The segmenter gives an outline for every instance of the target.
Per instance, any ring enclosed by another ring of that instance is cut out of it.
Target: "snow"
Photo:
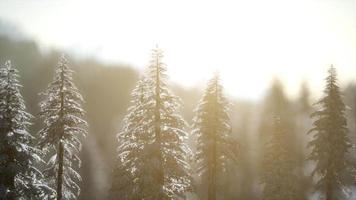
[[[87,133],[86,128],[87,124],[85,120],[82,119],[85,113],[81,106],[83,99],[78,90],[72,81],[73,80],[72,76],[73,72],[69,67],[69,62],[63,55],[60,59],[56,69],[54,79],[45,92],[41,93],[46,98],[39,104],[41,109],[40,115],[43,120],[45,125],[39,133],[41,136],[41,143],[48,153],[52,155],[48,162],[45,175],[49,182],[52,182],[51,187],[55,187],[57,174],[59,157],[57,157],[58,151],[57,147],[60,142],[63,142],[64,151],[64,155],[63,159],[64,163],[63,170],[64,174],[63,179],[63,183],[64,199],[77,199],[80,193],[80,189],[79,184],[81,180],[80,174],[76,171],[79,169],[81,162],[78,155],[81,149],[81,143],[80,138],[84,137]]]

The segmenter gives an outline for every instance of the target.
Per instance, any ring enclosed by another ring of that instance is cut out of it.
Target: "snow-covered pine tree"
[[[149,133],[153,133],[152,143],[150,142],[147,147],[150,154],[149,156],[153,163],[152,167],[153,183],[149,183],[159,186],[159,190],[153,199],[176,199],[179,197],[184,198],[185,193],[192,190],[192,178],[188,171],[190,167],[187,161],[191,152],[189,148],[186,144],[187,133],[185,131],[186,122],[184,121],[179,112],[180,104],[180,99],[172,94],[167,85],[166,65],[162,62],[163,56],[163,51],[158,48],[152,50],[152,56],[148,70],[148,76],[147,101],[146,105],[148,117],[146,121],[148,127],[147,129]]]
[[[191,153],[185,142],[187,135],[184,129],[186,124],[178,111],[180,107],[180,102],[178,98],[171,93],[167,86],[167,78],[165,65],[162,61],[163,55],[163,51],[157,48],[152,51],[152,57],[145,81],[140,81],[133,94],[134,106],[129,109],[129,113],[124,120],[125,123],[123,132],[118,136],[122,141],[119,149],[121,161],[127,170],[131,172],[134,177],[134,191],[141,196],[137,199],[158,200],[185,198],[186,193],[192,190],[192,178],[189,173],[189,165],[186,159]]]
[[[196,158],[198,166],[198,173],[207,180],[207,200],[213,200],[218,199],[219,189],[224,186],[219,185],[218,177],[224,172],[226,164],[230,161],[237,162],[237,143],[230,136],[231,131],[228,111],[229,105],[228,101],[223,94],[223,89],[219,82],[219,78],[217,74],[208,84],[204,94],[196,109],[196,115],[194,119],[194,126],[193,134],[197,134],[198,138]],[[221,191],[219,196],[223,195]]]
[[[150,160],[147,156],[147,144],[152,143],[153,133],[148,131],[148,115],[145,103],[147,102],[147,91],[148,83],[144,76],[137,84],[131,95],[131,99],[132,106],[128,108],[128,112],[123,121],[123,131],[117,135],[119,145],[118,148],[118,161],[113,172],[113,178],[112,185],[110,190],[109,199],[116,199],[118,194],[124,200],[131,200],[147,198],[158,190],[151,190],[156,185],[151,185],[149,178],[151,174],[144,171],[150,164]]]
[[[17,70],[12,66],[10,61],[7,61],[0,69],[0,199],[12,200],[15,199],[46,199],[50,194],[50,190],[44,182],[43,175],[36,167],[37,163],[42,161],[40,155],[41,151],[33,146],[33,141],[34,137],[27,131],[30,124],[29,120],[32,116],[25,111],[25,103],[19,89],[21,86],[18,80],[19,76]]]
[[[49,85],[47,89],[43,94],[46,98],[40,103],[40,116],[44,121],[44,127],[40,131],[40,146],[49,151],[50,158],[45,173],[48,178],[50,185],[56,188],[57,200],[66,199],[77,199],[80,193],[80,183],[81,179],[80,175],[77,171],[81,163],[79,156],[79,152],[81,149],[81,143],[80,139],[87,134],[86,127],[87,123],[82,119],[84,116],[84,111],[81,106],[83,99],[73,82],[72,77],[73,72],[69,67],[67,59],[62,55],[55,71],[54,80]]]
[[[192,179],[189,173],[189,166],[187,162],[187,157],[191,152],[184,142],[188,134],[183,130],[186,124],[178,112],[180,105],[179,99],[171,93],[167,87],[166,79],[167,79],[165,64],[162,63],[163,52],[158,48],[153,50],[152,57],[147,75],[139,81],[132,93],[132,106],[128,109],[128,113],[124,119],[123,131],[118,134],[119,148],[118,146],[119,160],[119,165],[114,173],[125,174],[126,184],[130,184],[125,188],[131,191],[123,191],[122,184],[118,182],[112,184],[111,193],[119,193],[123,194],[132,193],[125,199],[165,200],[171,199],[184,198],[186,193],[192,190]]]
[[[300,198],[298,193],[299,187],[297,182],[298,178],[295,173],[292,172],[291,169],[293,170],[295,163],[295,159],[291,157],[291,153],[288,146],[289,145],[287,141],[289,136],[286,132],[286,128],[281,122],[280,117],[275,117],[273,125],[273,132],[266,145],[265,151],[266,151],[263,161],[264,169],[261,178],[261,182],[264,186],[262,194],[262,200],[299,200]]]
[[[325,96],[316,104],[320,106],[320,109],[313,113],[311,117],[316,119],[313,124],[313,128],[308,133],[314,133],[312,141],[309,142],[308,146],[312,150],[308,158],[316,162],[316,166],[312,175],[318,178],[315,190],[322,192],[325,200],[331,200],[344,199],[346,186],[342,177],[342,173],[352,173],[354,170],[353,166],[349,162],[346,157],[349,152],[352,145],[348,136],[347,121],[345,115],[346,106],[343,102],[339,87],[338,87],[336,70],[332,65],[328,71],[328,75],[326,79],[326,87],[324,91]]]

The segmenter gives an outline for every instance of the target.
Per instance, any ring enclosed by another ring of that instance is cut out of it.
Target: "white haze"
[[[272,0],[232,1],[218,0],[211,1],[205,0],[155,0],[151,1],[143,0],[118,1],[98,0],[0,0],[0,18],[15,24],[32,36],[46,49],[51,47],[62,48],[83,55],[97,58],[105,62],[114,63],[120,62],[127,63],[142,69],[147,65],[151,49],[157,44],[166,51],[166,60],[172,80],[186,86],[202,85],[216,71],[220,71],[225,87],[230,94],[237,97],[255,99],[261,97],[273,77],[279,77],[285,84],[289,95],[295,95],[298,91],[301,80],[306,79],[317,94],[321,90],[327,67],[333,63],[338,69],[342,85],[356,78],[356,1],[352,0]]]

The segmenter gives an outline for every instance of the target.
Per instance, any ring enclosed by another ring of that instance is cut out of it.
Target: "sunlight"
[[[353,199],[355,195],[356,131],[356,0],[129,0],[0,0],[0,199],[18,199],[95,200],[99,199],[118,200],[225,200],[232,199],[255,200],[280,200]]]
[[[167,52],[165,61],[169,67],[169,73],[173,81],[181,83],[186,86],[193,86],[204,83],[215,71],[220,71],[228,92],[233,96],[254,99],[261,97],[270,80],[277,76],[283,79],[289,94],[293,96],[298,90],[301,79],[307,79],[317,92],[326,68],[332,63],[341,69],[340,80],[350,81],[356,72],[356,29],[356,17],[352,8],[356,8],[356,4],[349,1],[331,1],[327,3],[318,0],[310,1],[227,1],[191,1],[103,1],[88,1],[80,0],[73,1],[65,0],[54,3],[46,1],[29,5],[18,3],[16,8],[25,10],[20,16],[13,16],[9,11],[1,12],[2,17],[21,23],[25,30],[40,40],[44,47],[58,47],[71,50],[78,54],[95,57],[109,63],[127,63],[142,69],[147,66],[148,52],[157,44]],[[27,18],[29,11],[32,15]]]

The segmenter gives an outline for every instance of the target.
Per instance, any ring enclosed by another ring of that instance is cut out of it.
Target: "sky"
[[[115,0],[0,0],[0,19],[14,24],[37,41],[42,49],[59,48],[84,56],[94,57],[106,63],[125,63],[143,70],[148,64],[150,50],[157,45],[165,51],[165,59],[171,79],[185,86],[203,85],[218,70],[227,92],[233,96],[248,99],[256,99],[261,97],[273,78],[279,78],[284,82],[288,95],[295,96],[298,92],[301,81],[306,80],[312,89],[313,94],[317,97],[322,89],[327,69],[332,63],[338,68],[341,85],[356,80],[356,0],[240,0],[140,0],[127,1]]]

